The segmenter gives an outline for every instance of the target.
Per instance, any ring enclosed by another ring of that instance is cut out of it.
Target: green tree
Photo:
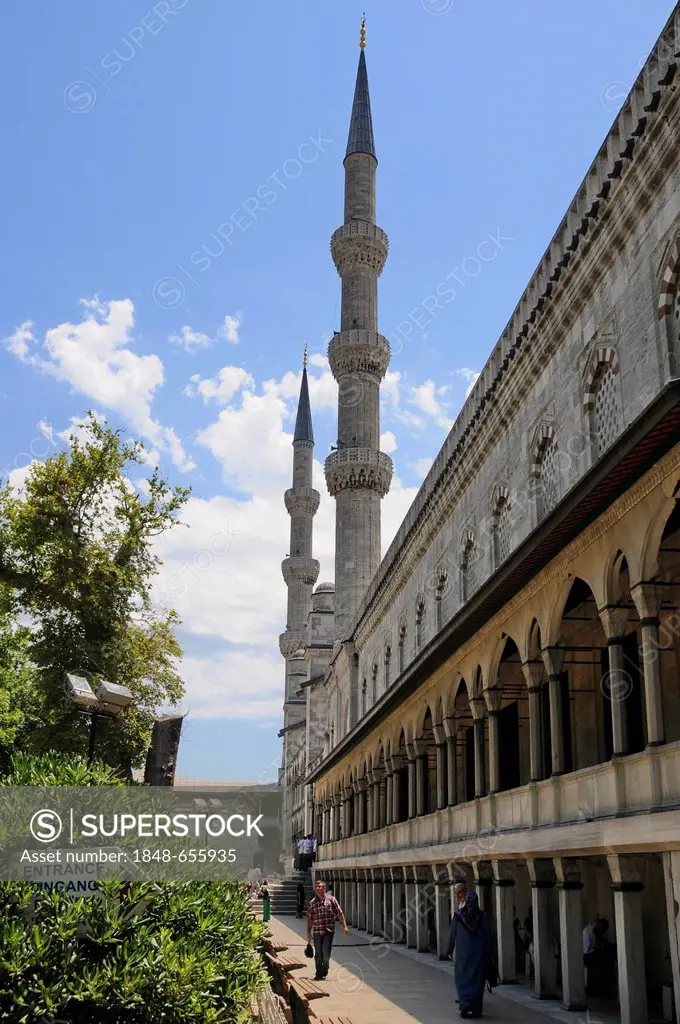
[[[37,682],[35,669],[31,662],[29,653],[30,629],[16,623],[11,610],[11,599],[7,589],[0,586],[0,773],[6,770],[12,751],[23,746],[31,732],[37,728],[41,722],[42,708],[41,694]]]
[[[175,705],[184,692],[176,663],[182,652],[173,631],[179,620],[173,610],[163,613],[153,610],[149,593],[160,562],[153,550],[153,540],[174,526],[189,493],[185,488],[171,488],[156,469],[146,479],[143,494],[131,483],[130,472],[147,462],[143,444],[124,440],[119,432],[89,416],[83,430],[70,436],[68,449],[32,466],[21,494],[6,486],[0,490],[0,583],[11,595],[12,611],[26,614],[31,624],[25,646],[43,703],[42,725],[32,734],[35,749],[84,750],[87,724],[68,702],[63,687],[65,671],[85,674],[95,686],[102,678],[128,686],[135,696],[133,707],[103,727],[97,749],[110,763],[128,767],[141,763],[156,708],[161,704]]]

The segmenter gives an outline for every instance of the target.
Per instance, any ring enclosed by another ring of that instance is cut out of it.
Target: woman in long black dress
[[[468,891],[464,904],[455,911],[451,924],[448,942],[447,955],[451,955],[455,951],[455,964],[454,975],[458,996],[460,1015],[464,1018],[481,1016],[483,1009],[483,998],[487,972],[487,966],[491,945],[491,931],[488,917],[480,910],[477,893]]]

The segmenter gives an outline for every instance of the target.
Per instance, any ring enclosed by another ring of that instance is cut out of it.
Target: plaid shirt
[[[341,910],[337,900],[332,894],[326,893],[322,901],[315,895],[310,902],[308,912],[308,920],[312,934],[320,934],[326,932],[333,932],[335,928],[335,921],[341,917]]]

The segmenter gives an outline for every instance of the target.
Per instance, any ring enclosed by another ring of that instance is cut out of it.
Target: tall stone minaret
[[[330,342],[328,354],[332,372],[339,385],[337,450],[332,452],[325,462],[325,476],[330,495],[336,498],[335,619],[335,641],[343,641],[349,635],[355,615],[378,568],[381,555],[381,499],[389,489],[392,473],[392,460],[379,450],[379,388],[389,363],[389,341],[377,331],[377,282],[388,253],[388,238],[375,221],[377,159],[375,151],[365,54],[365,21],[361,21],[361,49],[344,167],[345,171],[344,224],[332,235],[331,253],[342,282],[341,329]]]
[[[282,573],[288,589],[287,620],[286,631],[279,636],[280,653],[288,660],[298,651],[306,646],[306,633],[307,619],[311,606],[312,589],[319,575],[319,562],[312,557],[312,546],[313,518],[319,506],[320,495],[312,486],[314,440],[307,374],[307,356],[305,351],[303,370],[293,442],[293,486],[285,492],[285,504],[291,519],[290,538],[290,552],[282,564]],[[286,702],[290,697],[287,686]]]
[[[294,818],[295,782],[287,777],[295,772],[296,756],[306,741],[306,698],[297,694],[308,676],[304,650],[307,646],[307,620],[312,607],[312,590],[319,573],[319,562],[312,557],[313,518],[319,506],[320,495],[312,486],[314,443],[306,364],[306,348],[293,442],[293,486],[285,492],[285,504],[291,519],[289,555],[282,562],[282,573],[288,589],[287,630],[279,636],[280,651],[286,661],[285,692],[282,737],[283,742],[281,779],[282,791],[282,821],[286,870],[291,870],[294,850],[291,844],[297,828]]]

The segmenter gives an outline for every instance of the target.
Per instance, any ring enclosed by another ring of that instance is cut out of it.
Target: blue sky
[[[574,0],[568,5],[437,0],[287,0],[284,4],[255,0],[73,0],[60,4],[11,1],[3,6],[4,57],[0,71],[5,158],[0,165],[4,244],[0,253],[1,468],[19,484],[29,461],[57,450],[68,427],[91,407],[144,440],[171,480],[193,487],[186,524],[158,545],[165,564],[155,596],[181,613],[188,715],[178,770],[191,778],[270,781],[277,773],[283,670],[276,639],[285,626],[285,592],[279,564],[287,552],[288,522],[281,494],[290,485],[292,420],[304,343],[308,343],[321,505],[314,539],[324,581],[333,577],[333,508],[320,469],[335,434],[335,388],[324,357],[327,336],[338,326],[339,281],[329,255],[329,237],[342,220],[342,165],[358,52],[359,20],[365,8],[368,21],[368,65],[379,166],[378,222],[390,235],[391,251],[380,285],[380,326],[394,346],[382,407],[383,446],[395,460],[396,478],[384,506],[384,544],[388,545],[478,371],[501,332],[672,7],[670,0]],[[427,298],[449,282],[445,307],[428,312]]]

